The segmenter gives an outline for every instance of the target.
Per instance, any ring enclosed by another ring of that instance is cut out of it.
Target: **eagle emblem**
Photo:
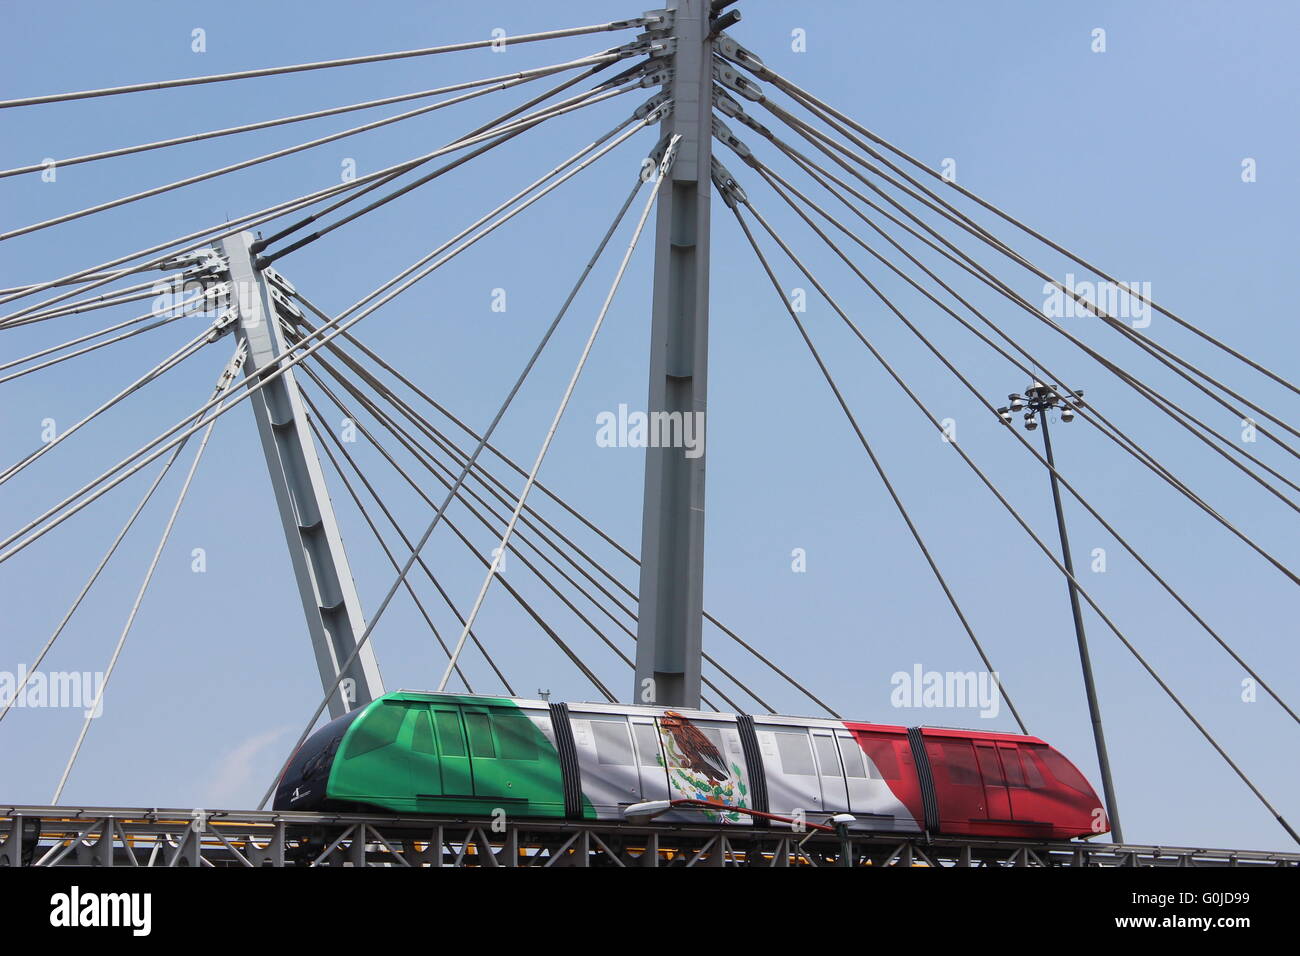
[[[723,805],[717,811],[709,809],[702,811],[708,819],[731,822],[741,822],[742,816],[725,808],[747,806],[747,785],[743,769],[734,763],[730,764],[717,745],[687,717],[675,711],[666,711],[659,721],[670,784],[678,796]]]

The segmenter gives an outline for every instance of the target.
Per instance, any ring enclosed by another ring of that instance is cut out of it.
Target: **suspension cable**
[[[8,290],[0,299],[1,304],[61,285],[90,282],[87,289],[105,284],[124,275],[150,270],[168,262],[167,258],[141,266],[129,266],[102,275],[97,272],[197,239],[197,243],[183,249],[175,255],[191,252],[201,247],[205,241],[217,241],[338,194],[367,189],[372,185],[389,181],[428,160],[431,154],[425,154],[343,183],[337,184],[189,234],[70,274],[56,279]],[[490,128],[590,74],[586,72],[536,97],[471,132],[471,136]],[[0,324],[75,295],[84,290],[68,290],[45,301],[0,318]],[[332,205],[324,213],[338,206]]]
[[[322,145],[421,115],[493,92],[493,88],[472,91],[398,114],[267,153],[218,168],[12,230],[0,234],[0,241],[7,240],[201,182],[300,152]],[[496,134],[484,133],[479,136],[456,141],[442,148],[439,154],[473,145]],[[519,120],[535,125],[543,120]],[[544,119],[561,114],[545,112]],[[599,96],[590,102],[600,102]],[[572,108],[589,104],[579,103]]]
[[[796,150],[786,150],[780,140],[774,140],[807,175],[838,199],[853,213],[1039,371],[1028,368],[969,323],[931,292],[854,233],[785,178],[752,156],[746,157],[746,162],[768,181],[775,179],[848,237],[1030,378],[1045,377],[1060,381],[1039,359],[1033,356],[892,236],[827,183],[829,179],[936,251],[968,270],[968,266],[865,197],[850,185],[812,163]],[[1300,486],[1255,456],[1234,444],[1217,430],[1081,342],[1071,339],[1083,351],[1134,390],[1145,390],[1145,397],[1182,427],[1294,510],[1300,510],[1300,506],[1252,470],[1215,446],[1198,428],[1208,433],[1292,489],[1300,492]],[[1205,510],[1212,510],[1152,456],[1098,411],[1091,417],[1078,407],[1078,412],[1095,427]],[[1012,301],[1039,319],[1039,312],[1015,292]]]
[[[497,425],[532,369],[588,277],[629,208],[641,184],[639,177],[599,242],[594,252],[586,264],[562,305],[543,336],[490,426],[482,442],[486,444],[486,437]],[[457,479],[451,493],[435,516],[435,524],[454,494],[463,482],[465,475],[482,449],[481,444],[464,471]],[[471,622],[462,621],[467,632]],[[319,329],[315,329],[312,337],[319,336]],[[412,548],[412,554],[418,554],[418,549]],[[324,361],[318,357],[316,361]]]
[[[938,180],[1030,236],[1165,316],[1177,324],[1293,392],[1300,394],[1300,389],[1294,384],[1186,320],[1064,247],[955,181],[948,179],[899,147],[858,123],[849,116],[797,86],[791,80],[764,66],[761,74],[811,111],[825,119],[828,114],[911,164],[922,172]],[[875,150],[868,151],[900,175],[906,175],[882,154]]]
[[[782,294],[782,299],[802,338],[869,459],[949,603],[988,672],[997,674],[988,656],[917,527],[855,416],[826,364],[794,309]],[[998,688],[1022,733],[1028,734],[1028,730],[1004,683],[998,679]],[[779,281],[763,259],[763,264],[776,288],[780,291]],[[735,213],[736,200],[728,193],[724,198]],[[745,226],[737,211],[738,222]],[[752,236],[746,236],[753,242]]]
[[[1112,525],[1021,434],[1013,429],[1012,433],[1033,456],[1066,487],[1071,494],[1125,549],[1153,578],[1259,685],[1265,689],[1293,720],[1300,724],[1300,717],[1240,656]],[[872,292],[925,346],[993,416],[998,413],[982,394],[922,332],[898,308],[816,224],[773,184],[769,183],[823,241],[868,287]],[[751,206],[751,211],[771,234],[771,228]]]
[[[1027,302],[1017,293],[1000,283],[990,283],[996,289],[1039,321],[1047,325],[1124,382],[1204,443],[1214,446],[1179,416],[1183,416],[1202,429],[1214,434],[1240,454],[1291,486],[1296,487],[1290,480],[1254,456],[1230,443],[1204,422],[1096,351],[1063,328],[1049,319]],[[1252,541],[1248,540],[1218,512],[1207,504],[1109,419],[1094,408],[1094,416],[1106,425],[1101,431],[1195,503],[1215,519],[1268,559],[1276,563]],[[886,232],[838,193],[830,189],[813,170],[821,168],[811,163],[805,166],[801,161],[801,166],[814,180],[837,196],[846,207],[932,277],[934,273],[922,264]],[[1032,356],[982,313],[935,276],[938,282],[978,318],[1033,364],[1043,367],[1041,361]],[[1016,360],[999,348],[904,274],[903,277],[967,328],[1014,364]],[[870,201],[832,174],[826,173],[828,177],[873,208],[882,213],[939,252],[943,251]],[[1294,504],[1279,491],[1244,465],[1225,455],[1232,464],[1294,508]],[[824,216],[834,223],[852,239],[889,267],[897,271],[896,267],[836,220],[823,212]],[[761,174],[772,171],[758,162],[750,162]],[[1071,391],[1070,396],[1082,406],[1081,396]],[[807,159],[792,149],[787,155]],[[787,180],[781,177],[781,182],[793,190]],[[987,283],[988,279],[973,272]],[[1097,421],[1088,420],[1096,427]],[[1177,409],[1177,415],[1170,409]],[[1216,453],[1224,454],[1216,448]]]
[[[493,47],[630,29],[647,24],[646,18],[634,18],[594,25],[460,43],[402,51],[213,75],[153,82],[59,94],[52,94],[0,101],[0,109],[136,92],[168,89],[186,86],[306,71]]]
[[[273,357],[274,369],[255,380],[247,379],[239,383],[240,393],[222,404],[215,415],[223,414],[314,353],[343,331],[361,321],[457,255],[491,233],[644,127],[657,120],[662,108],[651,111],[636,125],[539,192],[500,217],[440,259],[424,267],[394,288],[395,284],[415,268],[411,267],[320,327],[317,334],[328,333],[302,352],[294,355],[291,348]],[[126,479],[132,474],[166,452],[180,438],[168,438],[180,431],[182,436],[192,434],[198,426],[181,431],[189,420],[187,416],[66,499],[0,543],[0,548],[6,547],[60,510],[105,481],[109,483],[39,531],[0,555],[1,563]],[[215,398],[194,414],[203,413],[222,400]],[[361,303],[374,300],[371,304],[356,315],[350,315]],[[130,463],[143,455],[148,455],[133,467]],[[109,482],[110,477],[125,468],[125,472]],[[379,298],[374,298],[385,289],[389,290]]]
[[[280,249],[262,256],[258,263],[269,265],[285,255],[312,243],[337,229],[433,180],[546,120],[605,101],[636,89],[639,84],[631,84],[602,92],[588,91],[565,100],[507,126],[498,128],[465,141],[467,144],[495,137],[476,150],[445,165],[411,182]],[[363,191],[348,197],[345,201],[349,202],[359,197]],[[618,127],[608,133],[597,144],[617,132]],[[326,209],[310,218],[317,219],[330,210]],[[292,231],[291,227],[276,235]],[[383,185],[382,181],[371,185]]]
[[[270,128],[383,106],[515,80],[520,81],[544,76],[585,65],[593,59],[589,57],[549,66],[463,82],[421,91],[403,94],[215,130],[175,137],[158,141],[57,160],[54,165],[60,168],[185,144],[189,144],[219,137]],[[40,163],[0,171],[0,179],[44,170],[48,164]]]
[[[473,440],[478,441],[482,436],[475,430],[353,335],[346,332],[341,337],[446,418]],[[784,681],[833,718],[842,719],[841,715],[792,676],[723,624],[707,610],[703,613],[706,619]],[[642,563],[637,556],[539,479],[535,487],[622,556],[638,567]],[[529,505],[525,510],[635,602],[639,596],[564,533]],[[372,384],[376,389],[391,396],[367,370],[341,350],[331,349],[356,374]],[[485,448],[522,478],[528,474],[523,467],[488,440]],[[485,484],[490,481],[503,491],[510,491],[502,481],[481,465],[476,465],[474,474]],[[443,432],[433,427],[433,433],[440,437],[464,461],[469,455]],[[321,319],[328,319],[328,315],[303,296],[301,292],[295,292],[295,298]]]
[[[451,667],[463,649],[469,627],[476,618],[493,578],[497,574],[501,559],[508,547],[511,535],[558,427],[627,267],[663,183],[676,155],[677,145],[681,137],[679,133],[670,140],[660,164],[657,178],[646,203],[610,289],[600,310],[527,479],[506,528],[492,563],[472,607],[466,624],[453,652],[452,659],[438,686],[439,692],[445,687],[451,673]]]
[[[1140,335],[1097,305],[1063,284],[1002,242],[972,225],[936,196],[937,203],[925,197],[935,195],[922,185],[923,196],[895,179],[848,148],[774,104],[762,101],[768,109],[828,155],[832,155],[828,147],[835,149],[935,212],[952,222],[1067,295],[1076,303],[1233,414],[1245,418],[1244,414],[1187,372],[1193,373],[1292,435],[1300,438],[1300,431],[1162,345]],[[933,233],[930,227],[852,168],[846,166],[852,173],[906,215]],[[1283,441],[1266,428],[1257,425],[1255,429],[1295,457],[1300,458],[1300,451]],[[990,277],[988,270],[943,238],[939,239]],[[1001,280],[995,280],[1001,289],[1010,290]],[[850,134],[845,134],[855,142],[860,142]]]
[[[952,253],[879,206],[852,186],[785,143],[760,124],[755,123],[740,110],[738,118],[762,134],[858,217],[921,269],[1034,365],[1042,363],[1030,355],[995,324],[948,286],[892,237],[845,198],[842,193],[827,186],[822,177],[828,178],[840,188],[902,228],[914,237],[990,286],[1023,310],[1067,339],[1206,444],[1211,443],[1178,415],[1183,415],[1201,429],[1217,435],[1223,443],[1292,487],[1297,487],[1287,478],[1239,446],[1233,444],[1208,425],[1106,358],[1060,326],[1050,320],[1018,293],[1002,282],[840,159],[819,146],[833,160],[951,249]],[[1217,520],[1224,519],[1097,410],[1094,415],[1107,426],[1100,430]],[[1229,461],[1290,506],[1293,504],[1275,488],[1235,459]],[[891,268],[896,268],[836,221],[836,226]],[[1015,361],[973,329],[970,330],[1014,364]],[[970,326],[941,304],[939,305],[969,329]],[[930,293],[918,286],[922,292],[934,300]],[[1072,397],[1081,403],[1079,395],[1071,393]],[[782,182],[790,188],[795,188],[782,178]],[[1177,416],[1166,405],[1177,409]],[[747,157],[750,166],[756,163]]]
[[[332,447],[335,436],[330,431],[328,440],[319,425],[320,411],[307,393],[301,392],[312,413],[308,418],[308,424],[324,449],[331,464],[394,570],[399,567],[396,559],[344,471]],[[420,598],[409,581],[405,582],[406,590],[444,653],[450,656],[450,651]],[[473,687],[462,669],[458,667],[456,671],[467,693],[474,694]],[[355,461],[349,458],[349,464],[359,471]]]
[[[61,363],[118,342],[156,329],[187,317],[187,313],[183,312],[178,314],[160,319],[152,323],[121,334],[112,338],[46,361],[37,365],[0,377],[0,385],[7,382]]]
[[[1005,497],[954,439],[947,443],[975,473],[1026,532],[1039,548],[1084,598],[1117,638],[1258,799],[1295,841],[1300,845],[1300,837],[1217,741],[1128,639],[1110,617],[1100,607],[1085,588],[1066,568]],[[943,425],[870,342],[858,327],[786,244],[769,229],[769,233],[782,248],[784,253],[809,280],[883,367],[937,430],[943,431]],[[764,256],[746,228],[751,245],[758,256]],[[747,206],[760,223],[765,222],[748,202]],[[744,229],[744,221],[737,208],[732,211]]]
[[[428,448],[330,363],[319,354],[312,359],[358,401],[382,427],[396,438],[403,448],[445,488],[451,489],[454,471],[438,459]],[[608,618],[635,643],[637,635],[616,617],[589,591],[566,572],[539,547],[519,531],[513,536],[524,544],[594,607]],[[630,668],[633,662],[525,556],[514,550],[517,559]],[[467,485],[456,490],[456,499],[491,533],[500,534],[485,514],[504,525],[507,519]],[[437,439],[430,423],[416,414],[400,399],[381,387],[376,391],[456,463],[464,468],[464,462],[448,446]],[[635,620],[636,614],[624,606],[528,517],[520,517],[525,525],[535,530],[539,539],[588,580],[603,595]],[[409,485],[430,505],[434,504],[421,487],[362,427],[358,427]],[[767,710],[774,712],[766,702],[706,653],[705,659]],[[346,416],[350,414],[333,392],[314,372],[309,363],[302,366],[311,379]],[[735,710],[737,705],[705,675],[704,682]],[[507,508],[513,503],[488,485],[489,493]],[[474,472],[475,479],[486,485],[481,476]],[[467,496],[478,504],[478,509],[467,500]],[[465,536],[460,536],[463,544],[470,545]],[[488,562],[479,555],[480,562],[486,567]]]
[[[599,571],[635,602],[637,594],[529,505],[520,519],[551,549],[619,609],[635,622],[637,613],[625,605],[550,537],[547,532],[556,536]],[[456,464],[464,468],[469,456],[434,426],[336,345],[328,347],[364,384],[368,385]],[[453,474],[451,470],[428,451],[427,447],[385,413],[340,371],[318,354],[313,359],[364,406],[425,467],[445,486],[450,487],[440,473]],[[637,635],[520,532],[517,537],[634,641]],[[505,495],[510,489],[476,463],[470,474],[488,493],[505,507],[512,507],[512,501]],[[491,526],[465,499],[466,494],[504,525],[505,519],[489,503],[467,486],[456,493],[469,511],[491,530]],[[770,712],[776,712],[766,701],[705,651],[703,659]],[[706,676],[704,682],[735,708],[735,704]],[[577,615],[614,650],[603,634],[581,615]],[[311,311],[324,318],[324,313],[301,297],[297,296]],[[305,363],[307,374],[323,389],[328,390]],[[312,327],[305,319],[297,318],[297,322],[310,331]],[[525,566],[536,573],[531,564],[521,557]],[[418,493],[420,488],[404,475]],[[549,588],[550,582],[538,575]]]
[[[86,282],[106,278],[106,274],[92,274],[83,278],[70,280],[62,279],[45,284],[32,283],[14,287],[0,288],[0,296],[12,296],[16,294],[26,294],[40,285],[43,289],[56,285],[79,284]],[[149,271],[142,268],[136,271]],[[116,276],[107,276],[108,279]]]
[[[382,497],[348,451],[331,434],[331,439],[369,495],[398,535],[407,551],[413,548],[413,542],[384,502]],[[418,562],[422,570],[458,623],[463,623],[464,617],[451,597],[422,556]],[[513,687],[477,635],[471,634],[473,641],[509,694],[516,697]],[[396,462],[373,436],[363,429],[359,429],[371,444],[396,468]],[[311,364],[304,364],[303,368],[315,382],[319,383],[319,379],[311,373]],[[439,643],[449,658],[451,652],[439,635]],[[330,395],[332,402],[338,405],[336,400]],[[363,509],[359,499],[358,508]]]
[[[161,313],[153,310],[111,326],[38,351],[0,365],[0,371],[6,370],[123,329],[156,318],[161,314],[164,318],[149,325],[144,326],[48,361],[0,378],[0,384],[132,337],[157,328],[193,314],[192,306],[200,304],[209,297],[201,293],[191,298],[172,305]],[[177,312],[168,318],[167,313]]]
[[[60,307],[30,314],[22,320],[0,325],[0,329],[17,327],[54,318],[75,315],[141,300],[159,294],[157,286],[175,281],[175,276],[165,276],[141,283],[104,293],[99,296],[68,303]]]
[[[259,253],[268,246],[302,229],[361,197],[392,182],[436,157],[432,154],[427,154],[413,162],[394,167],[392,171],[321,209],[287,225],[254,245],[253,252]],[[474,137],[490,131],[500,133],[504,124],[558,94],[579,84],[607,68],[609,63],[598,64],[543,91],[497,117],[467,132],[461,139]],[[505,134],[498,140],[479,148],[448,165],[450,169],[532,127],[520,125],[517,130]],[[603,84],[597,89],[602,89],[608,84]]]
[[[38,671],[45,657],[61,634],[104,569],[184,449],[185,443],[181,443],[173,450],[156,477],[93,571],[70,607],[43,646],[11,697],[0,711],[1,722],[23,692],[28,683]]]
[[[205,430],[177,499],[161,536],[122,631],[115,646],[91,706],[87,712],[78,737],[50,802],[57,805],[83,744],[92,720],[101,713],[103,694],[115,668],[126,640],[193,480],[216,423],[216,415],[208,417]],[[241,342],[220,378],[216,390],[219,394],[229,387],[246,356],[246,350]]]
[[[343,378],[340,383],[399,443],[421,465],[445,488],[451,488],[451,482],[441,474],[444,470],[451,473],[403,428],[377,407],[375,402]],[[309,363],[302,366],[311,379],[340,411],[356,423],[358,430],[431,508],[436,503],[423,490],[420,485],[355,417],[326,384],[315,375]],[[632,667],[632,661],[585,615],[563,593],[554,583],[524,556],[515,552],[516,557],[544,586],[627,666]],[[465,547],[474,553],[476,560],[485,567],[490,566],[469,539],[450,518],[444,516],[443,520]],[[469,513],[491,532],[494,528],[484,514],[465,501],[463,488],[456,496]],[[578,657],[564,642],[559,641],[553,628],[546,631],[570,658],[588,673]],[[507,590],[516,601],[538,621],[539,617],[516,589],[507,584]],[[595,605],[593,597],[569,577],[560,572],[567,582]],[[530,543],[530,547],[553,568],[560,570],[538,548]],[[314,361],[336,378],[338,374],[317,356]],[[486,511],[501,520],[489,506]],[[595,681],[598,691],[603,685]]]
[[[203,248],[205,243],[218,241],[311,205],[336,194],[359,188],[390,171],[385,169],[321,189],[209,227],[85,268],[55,279],[20,287],[0,297],[0,305],[60,286],[79,285],[83,288],[74,288],[0,318],[1,326],[96,287],[100,287],[126,275],[168,268],[170,264]],[[122,265],[137,259],[170,249],[184,243],[192,243],[172,253],[142,264]],[[102,274],[101,269],[114,270]]]
[[[8,480],[76,432],[86,424],[144,386],[178,365],[201,349],[211,331],[206,329],[86,416],[68,428],[60,432],[51,440],[0,472],[0,485]]]

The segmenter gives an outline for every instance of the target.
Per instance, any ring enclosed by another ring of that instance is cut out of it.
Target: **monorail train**
[[[1066,839],[1108,832],[1108,822],[1096,793],[1070,760],[1037,737],[983,731],[883,725],[810,718],[738,715],[613,704],[571,704],[486,696],[397,691],[324,725],[295,752],[276,788],[274,809],[488,816],[500,808],[513,817],[622,819],[629,805],[686,799],[709,804],[678,805],[654,819],[667,822],[703,821],[784,826],[770,816],[818,823],[843,812],[853,815],[856,829],[1052,839]]]

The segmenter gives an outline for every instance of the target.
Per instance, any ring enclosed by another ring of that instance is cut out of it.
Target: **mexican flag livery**
[[[852,813],[859,829],[1061,839],[1107,832],[1105,815],[1091,786],[1066,758],[1038,738],[991,732],[908,727],[769,715],[754,716],[612,704],[568,704],[500,697],[397,691],[323,726],[294,754],[276,789],[274,809],[480,816],[622,820],[626,807],[650,801],[675,802],[657,821],[787,826],[789,818],[817,823],[838,813]]]

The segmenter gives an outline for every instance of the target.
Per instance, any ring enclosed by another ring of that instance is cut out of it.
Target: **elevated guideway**
[[[0,867],[102,866],[149,867],[423,866],[428,867],[819,867],[827,866],[1044,867],[1300,867],[1300,853],[1077,841],[1059,842],[916,835],[796,833],[733,825],[640,825],[602,821],[560,821],[225,810],[48,806],[0,807]]]

